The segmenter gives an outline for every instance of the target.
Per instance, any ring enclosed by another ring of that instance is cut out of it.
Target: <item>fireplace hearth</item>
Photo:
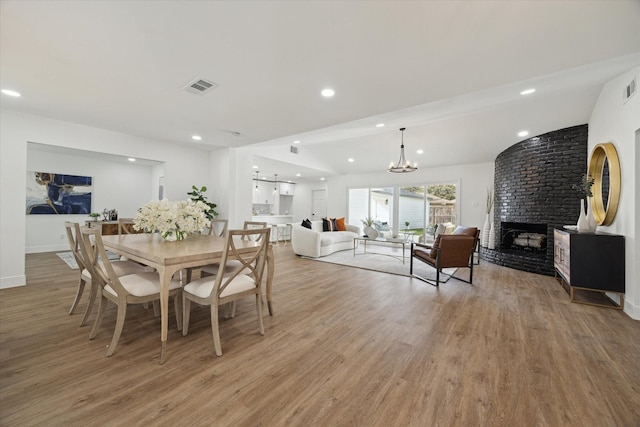
[[[547,224],[508,222],[501,222],[500,245],[500,250],[510,250],[525,253],[523,254],[540,255],[545,256],[547,248]]]

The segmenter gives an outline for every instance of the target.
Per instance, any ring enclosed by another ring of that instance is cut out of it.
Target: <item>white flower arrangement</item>
[[[148,202],[140,207],[134,219],[134,229],[139,231],[143,230],[150,233],[158,231],[165,240],[183,240],[187,235],[201,232],[204,227],[210,227],[210,222],[205,215],[211,207],[200,201],[186,200],[175,202],[171,202],[166,199]]]

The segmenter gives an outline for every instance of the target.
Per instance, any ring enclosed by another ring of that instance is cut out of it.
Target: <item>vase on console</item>
[[[577,231],[581,233],[593,233],[596,231],[597,225],[594,215],[589,205],[589,200],[586,200],[585,204],[585,199],[581,199],[580,203],[581,209],[580,215],[577,224]]]

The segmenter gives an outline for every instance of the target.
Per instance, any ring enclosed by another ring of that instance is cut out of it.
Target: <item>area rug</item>
[[[403,276],[410,276],[409,272],[410,260],[410,252],[409,247],[406,248],[404,266],[402,262],[402,248],[385,245],[373,245],[369,244],[367,247],[367,253],[364,255],[362,244],[357,248],[355,258],[353,250],[349,250],[339,251],[329,255],[317,258],[302,257],[306,259],[342,265]],[[427,279],[435,281],[436,277],[436,270],[423,262],[414,261],[414,273]],[[453,273],[457,272],[457,268],[450,268],[448,269],[443,269],[440,275],[440,282],[445,283]]]
[[[60,258],[72,269],[78,269],[78,266],[72,252],[70,251],[57,253],[55,254]],[[118,260],[120,257],[120,255],[113,252],[107,251],[107,255],[110,260]]]

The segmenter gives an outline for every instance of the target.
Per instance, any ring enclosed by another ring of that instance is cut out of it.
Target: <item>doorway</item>
[[[326,217],[327,213],[326,190],[312,190],[312,211],[311,220],[319,220],[322,218]]]

